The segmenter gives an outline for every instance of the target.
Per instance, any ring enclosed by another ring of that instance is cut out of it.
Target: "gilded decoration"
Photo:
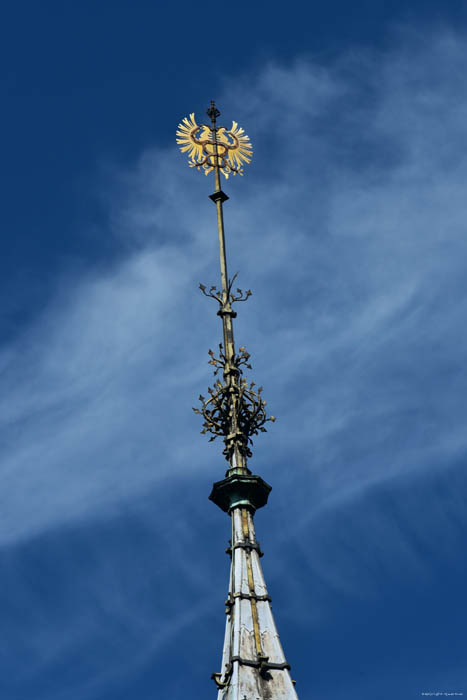
[[[241,127],[233,120],[230,131],[223,127],[214,127],[203,124],[198,125],[195,120],[195,116],[193,112],[189,117],[185,117],[179,125],[176,133],[179,146],[182,153],[187,153],[189,166],[204,171],[207,176],[215,167],[217,157],[220,170],[227,179],[230,174],[243,174],[243,163],[250,163],[252,155],[252,148],[250,140]]]

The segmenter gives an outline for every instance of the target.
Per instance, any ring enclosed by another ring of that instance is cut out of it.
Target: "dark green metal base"
[[[221,481],[214,483],[209,499],[221,508],[224,512],[229,513],[234,507],[241,506],[250,508],[254,511],[266,505],[270,491],[272,487],[268,484],[260,477],[256,475],[246,474],[234,474]]]

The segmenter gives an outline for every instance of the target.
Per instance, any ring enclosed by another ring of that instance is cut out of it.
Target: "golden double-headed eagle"
[[[219,168],[227,179],[230,173],[243,175],[243,163],[250,163],[252,155],[252,146],[249,138],[234,120],[232,127],[229,131],[224,127],[218,127],[214,130],[209,126],[204,124],[198,125],[195,120],[195,116],[193,112],[189,117],[185,117],[179,125],[176,133],[181,152],[188,154],[188,160],[190,167],[195,167],[199,170],[203,169],[206,175],[214,169],[217,157]]]

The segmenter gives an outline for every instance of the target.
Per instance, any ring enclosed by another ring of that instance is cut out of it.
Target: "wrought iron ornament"
[[[212,101],[207,111],[211,124],[197,124],[193,113],[180,123],[177,132],[177,142],[182,153],[188,153],[190,166],[204,171],[206,175],[214,170],[215,177],[215,191],[210,197],[215,202],[217,209],[221,275],[221,288],[212,285],[209,290],[201,283],[200,288],[205,295],[219,303],[218,315],[222,318],[224,342],[220,344],[218,357],[210,350],[209,364],[213,365],[215,376],[222,375],[208,391],[209,399],[200,395],[201,408],[192,409],[204,418],[202,434],[211,433],[210,441],[222,436],[225,445],[223,453],[230,466],[228,473],[249,473],[245,460],[251,456],[252,437],[266,430],[265,423],[276,419],[266,415],[266,403],[261,395],[262,387],[256,389],[254,382],[249,383],[243,374],[245,368],[252,369],[248,361],[250,356],[242,346],[236,354],[233,331],[233,320],[237,313],[231,308],[234,303],[247,300],[251,293],[250,289],[243,293],[241,289],[232,290],[237,274],[230,280],[227,269],[222,203],[228,199],[220,186],[220,171],[227,179],[230,173],[242,175],[242,164],[251,162],[252,150],[249,138],[235,121],[230,130],[217,125],[217,117],[221,114]]]
[[[219,358],[215,357],[213,351],[209,350],[210,364],[216,366],[215,376],[221,368],[225,377],[229,374],[237,374],[237,381],[233,382],[217,380],[213,389],[209,387],[208,392],[210,396],[207,400],[201,394],[199,398],[202,405],[201,409],[193,408],[194,412],[203,416],[205,420],[201,434],[212,433],[211,442],[218,436],[223,436],[225,445],[223,452],[226,459],[230,462],[237,451],[244,459],[253,455],[249,446],[252,442],[252,436],[265,431],[264,424],[268,421],[275,421],[274,415],[268,418],[265,411],[266,403],[260,396],[264,388],[260,387],[255,391],[255,382],[249,383],[242,375],[241,364],[251,369],[247,361],[250,356],[242,346],[230,364],[223,352],[223,345],[219,344]]]

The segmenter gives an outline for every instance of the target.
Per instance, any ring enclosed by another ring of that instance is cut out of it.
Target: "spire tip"
[[[214,122],[221,113],[220,112],[217,108],[214,100],[210,100],[210,105],[208,108],[206,112],[210,119]]]

